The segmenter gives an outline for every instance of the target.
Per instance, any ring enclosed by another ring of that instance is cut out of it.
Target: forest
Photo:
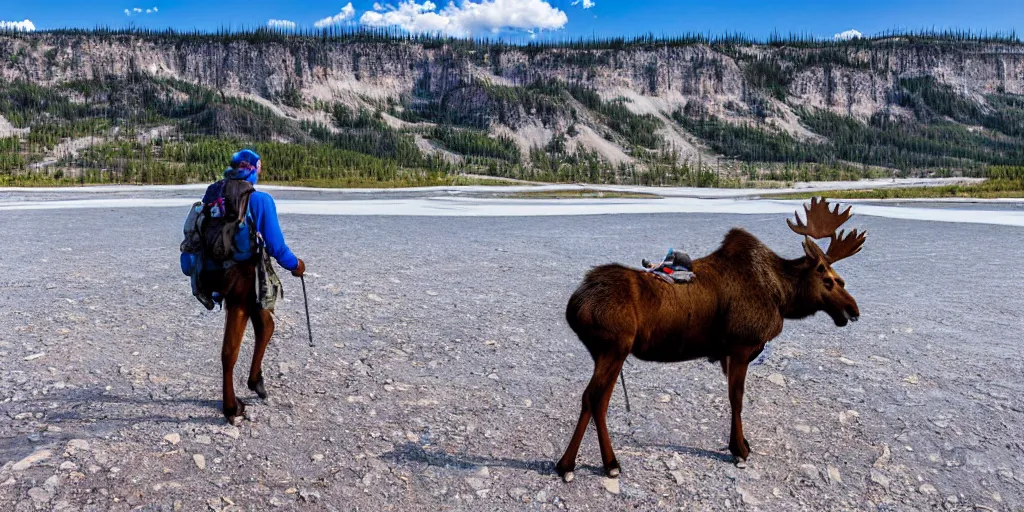
[[[60,40],[139,38],[182,45],[201,43],[301,44],[356,43],[415,45],[460,53],[474,65],[488,66],[512,50],[541,58],[609,63],[620,49],[704,45],[732,59],[741,68],[745,89],[741,105],[726,102],[725,112],[696,99],[661,116],[638,112],[629,99],[607,94],[584,81],[544,77],[498,81],[469,75],[456,84],[438,85],[444,78],[423,71],[411,93],[382,100],[338,101],[308,100],[295,86],[260,99],[230,94],[207,85],[136,71],[46,85],[23,79],[0,80],[0,185],[123,183],[184,183],[214,180],[223,170],[227,156],[241,147],[251,147],[265,157],[267,181],[335,186],[400,186],[451,183],[466,174],[541,181],[703,186],[752,186],[801,180],[934,175],[993,176],[1024,163],[1024,96],[999,90],[971,96],[931,76],[898,77],[889,88],[885,100],[893,109],[860,119],[826,109],[791,105],[800,125],[816,137],[808,141],[767,122],[790,97],[795,79],[808,68],[875,70],[893,44],[927,49],[931,52],[955,52],[971,45],[1022,45],[1016,34],[936,33],[895,33],[843,42],[777,34],[763,41],[730,34],[511,43],[404,35],[385,30],[286,32],[262,29],[210,33],[150,32],[142,30],[53,31],[40,35],[0,34],[10,42],[37,36]],[[617,164],[578,140],[585,126],[625,154]],[[697,157],[682,158],[664,133],[677,131],[700,151]],[[525,126],[550,132],[545,142],[525,143],[515,135]],[[5,66],[24,66],[28,57],[23,49],[0,54]],[[651,68],[647,93],[663,88],[656,68]]]

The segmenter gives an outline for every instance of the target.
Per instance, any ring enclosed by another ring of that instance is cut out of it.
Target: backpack
[[[190,276],[193,294],[208,310],[212,310],[217,299],[204,285],[201,275],[204,271],[224,269],[237,262],[256,261],[257,291],[261,307],[272,312],[277,299],[283,297],[281,284],[266,253],[261,253],[262,242],[249,208],[250,197],[254,190],[252,184],[243,180],[225,179],[208,186],[204,199],[193,204],[186,219],[183,230],[184,239],[181,245],[181,265],[183,274]]]
[[[204,219],[200,227],[200,236],[205,257],[217,263],[247,261],[252,259],[258,247],[255,224],[249,211],[249,201],[254,189],[252,184],[245,180],[225,179],[212,184],[204,197]]]
[[[209,186],[202,201],[193,204],[184,226],[184,240],[181,246],[181,252],[196,255],[196,259],[204,264],[213,263],[220,268],[230,262],[239,262],[251,260],[258,252],[259,242],[254,221],[249,210],[249,199],[254,190],[253,185],[245,180],[224,179]]]

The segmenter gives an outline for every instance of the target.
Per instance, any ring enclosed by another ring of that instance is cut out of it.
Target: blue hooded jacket
[[[269,194],[259,191],[254,191],[251,195],[249,201],[249,210],[255,224],[257,232],[263,237],[265,250],[284,268],[289,271],[294,271],[298,266],[298,260],[286,243],[278,219],[275,202]],[[255,185],[258,180],[258,173],[253,169],[237,169],[229,168],[224,173],[225,179],[243,179]],[[187,274],[186,268],[191,268],[192,261],[185,259],[191,255],[182,253],[181,258],[182,271]],[[213,199],[204,198],[204,203],[212,201]]]

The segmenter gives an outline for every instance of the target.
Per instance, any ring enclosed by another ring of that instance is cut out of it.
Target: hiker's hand
[[[298,265],[295,270],[291,272],[293,276],[298,277],[303,277],[305,270],[305,265],[302,259],[298,259]]]

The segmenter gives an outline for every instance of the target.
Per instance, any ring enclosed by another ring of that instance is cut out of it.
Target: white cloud
[[[270,19],[267,23],[268,27],[281,30],[294,30],[296,27],[296,23],[288,20]]]
[[[544,0],[463,0],[459,6],[453,1],[440,11],[432,1],[425,0],[421,5],[414,0],[403,0],[398,6],[374,4],[374,11],[365,12],[360,20],[363,25],[382,27],[395,26],[412,33],[439,33],[450,36],[467,37],[488,33],[495,34],[505,30],[517,30],[524,31],[561,29],[568,21],[567,15]]]
[[[158,8],[154,6],[155,7],[144,9],[136,7],[131,9],[124,9],[125,16],[132,16],[144,14],[148,14],[159,13]]]
[[[851,29],[834,35],[834,40],[841,41],[851,40],[852,39],[863,38],[863,34],[856,30]]]
[[[582,2],[582,5],[583,9],[589,9],[595,6],[597,4],[592,0],[575,0],[572,4],[574,7]]]
[[[340,24],[355,17],[355,10],[352,3],[350,1],[346,6],[342,7],[340,12],[336,15],[323,18],[315,22],[314,25],[317,28],[325,28],[334,25]],[[375,4],[376,7],[379,4]]]
[[[34,32],[36,28],[33,22],[27,19],[19,22],[9,21],[0,21],[0,30],[7,31]]]

